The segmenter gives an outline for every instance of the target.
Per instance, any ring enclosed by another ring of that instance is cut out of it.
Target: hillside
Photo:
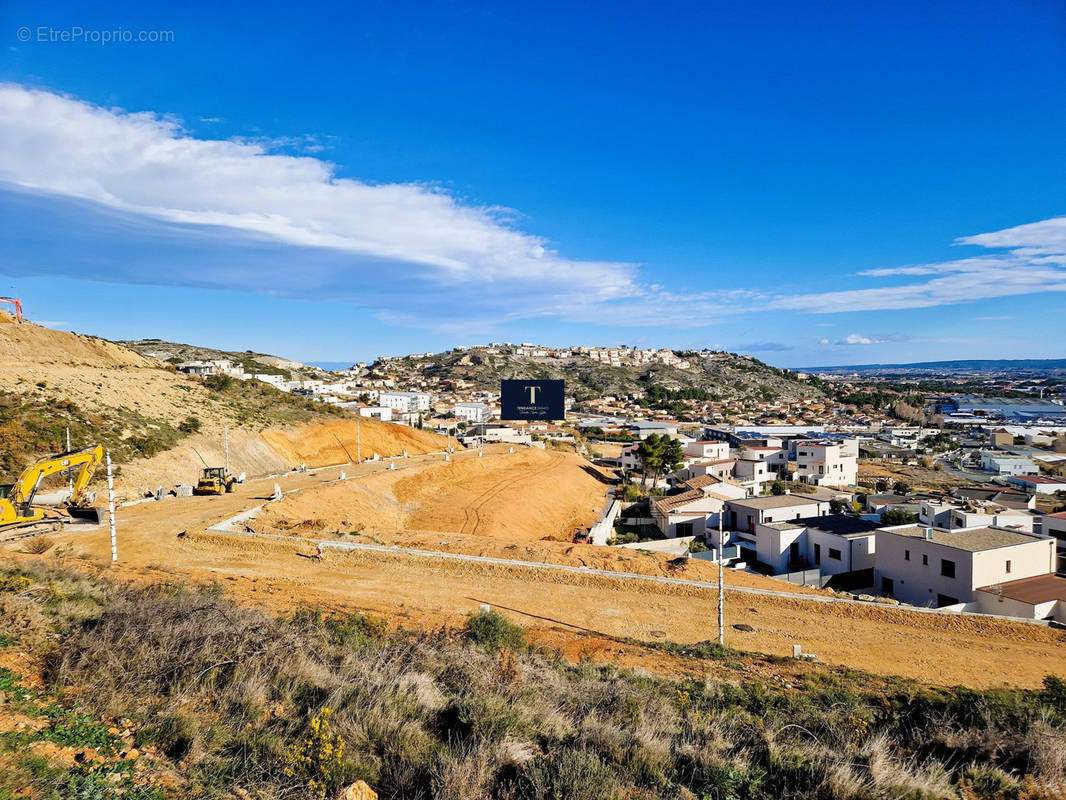
[[[170,342],[159,339],[142,339],[138,340],[123,340],[116,343],[143,356],[173,364],[197,360],[229,360],[242,366],[246,372],[257,374],[279,374],[291,379],[294,373],[314,377],[322,377],[324,371],[317,367],[300,363],[279,356],[249,351],[228,351],[197,345]]]
[[[568,393],[579,400],[608,395],[625,395],[642,392],[655,385],[669,389],[698,388],[709,392],[713,399],[771,399],[790,401],[823,397],[820,390],[798,378],[795,373],[775,368],[749,357],[723,352],[702,351],[698,352],[679,351],[675,354],[691,363],[687,369],[658,362],[613,366],[576,354],[567,358],[539,357],[489,352],[489,348],[475,347],[464,351],[455,350],[433,355],[415,355],[375,362],[369,369],[369,376],[377,378],[391,378],[409,384],[421,379],[429,381],[467,381],[480,390],[498,391],[500,379],[566,379]]]
[[[302,461],[311,465],[347,461],[338,440],[355,441],[355,421],[337,409],[294,396],[257,381],[205,381],[178,373],[171,366],[110,341],[42,327],[29,322],[17,325],[9,315],[0,315],[0,468],[0,481],[10,481],[30,462],[65,449],[67,428],[74,448],[99,442],[109,449],[119,469],[119,487],[132,494],[157,485],[193,481],[204,460],[219,465],[224,457],[224,430],[228,430],[233,471],[255,474],[286,469]],[[415,453],[441,449],[445,440],[434,435],[368,420],[361,423],[367,447],[388,455],[405,449]]]

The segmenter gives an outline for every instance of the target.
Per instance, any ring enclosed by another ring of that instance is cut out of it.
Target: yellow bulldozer
[[[193,491],[197,495],[219,495],[232,492],[237,479],[224,467],[206,467],[202,471],[199,481]]]
[[[38,507],[33,504],[36,495],[44,479],[58,473],[77,470],[72,483],[72,491],[66,509],[70,517],[85,519],[91,522],[100,522],[99,510],[92,505],[92,499],[87,490],[95,470],[104,456],[103,446],[95,446],[59,455],[42,460],[25,470],[14,484],[0,484],[0,538],[9,532],[25,535],[47,530],[58,530],[67,519],[55,510]]]

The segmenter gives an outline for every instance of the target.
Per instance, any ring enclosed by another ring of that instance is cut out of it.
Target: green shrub
[[[202,427],[200,419],[195,416],[189,416],[179,424],[178,428],[183,434],[190,435],[200,431]]]
[[[617,800],[623,796],[615,776],[616,772],[595,753],[584,749],[566,749],[548,756],[538,757],[525,766],[516,783],[515,796],[521,800]]]
[[[487,611],[480,610],[468,617],[465,627],[466,636],[472,641],[489,651],[497,651],[505,648],[516,651],[523,649],[526,644],[526,635],[522,628],[512,623],[499,613],[491,610]]]

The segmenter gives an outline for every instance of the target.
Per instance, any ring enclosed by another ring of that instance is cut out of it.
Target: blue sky
[[[307,360],[344,361],[493,340],[718,348],[746,352],[783,366],[988,357],[1066,357],[1066,8],[1059,2],[739,4],[369,2],[306,5],[215,3],[78,5],[7,0],[0,9],[0,293],[20,294],[32,319],[110,338],[158,337],[236,349],[258,349]],[[164,31],[165,42],[86,40]]]

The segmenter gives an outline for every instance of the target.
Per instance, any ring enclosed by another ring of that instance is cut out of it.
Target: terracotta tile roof
[[[705,497],[704,493],[698,489],[694,489],[679,494],[667,496],[655,499],[653,503],[656,509],[665,514],[669,514],[673,510],[681,506],[704,499]]]

